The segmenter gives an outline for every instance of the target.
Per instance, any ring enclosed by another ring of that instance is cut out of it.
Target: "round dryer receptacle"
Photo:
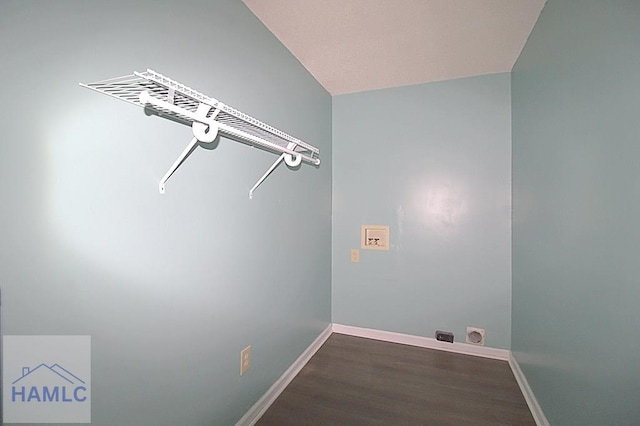
[[[467,327],[466,334],[466,342],[471,344],[480,345],[485,345],[485,330],[480,328],[474,327]]]

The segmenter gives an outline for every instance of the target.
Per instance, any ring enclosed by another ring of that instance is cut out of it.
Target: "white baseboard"
[[[294,362],[282,375],[267,391],[247,412],[236,424],[236,426],[253,426],[273,403],[317,351],[332,334],[332,325],[330,324]]]
[[[482,346],[478,346],[464,343],[454,343],[442,342],[432,338],[364,328],[337,324],[333,324],[332,332],[336,333],[402,344],[451,352],[488,358],[509,361],[510,350]]]
[[[550,425],[531,388],[515,357],[510,352],[509,363],[517,382],[533,416],[538,426],[548,426]]]

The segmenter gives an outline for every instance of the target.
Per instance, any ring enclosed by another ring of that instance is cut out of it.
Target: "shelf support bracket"
[[[159,182],[159,193],[165,194],[165,183],[172,175],[182,163],[199,142],[206,143],[210,143],[214,141],[218,134],[219,129],[217,123],[213,121],[220,111],[218,107],[210,117],[206,117],[212,107],[209,105],[202,103],[198,106],[196,114],[203,121],[193,121],[192,126],[192,131],[194,136],[175,162]]]
[[[278,158],[269,168],[249,191],[249,198],[252,199],[254,192],[257,188],[272,172],[284,159],[285,163],[291,167],[295,167],[299,166],[302,160],[301,155],[294,155],[287,153],[282,153]],[[294,150],[297,144],[290,142],[287,147],[288,150]]]
[[[171,167],[159,182],[159,192],[164,195],[165,191],[165,184],[167,180],[168,180],[181,164],[193,149],[198,142],[198,138],[194,137]]]

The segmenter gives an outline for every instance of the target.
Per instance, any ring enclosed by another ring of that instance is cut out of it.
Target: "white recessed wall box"
[[[472,344],[485,346],[485,330],[481,328],[468,326],[466,329],[466,342]]]
[[[79,85],[144,108],[149,112],[176,122],[192,126],[193,138],[159,183],[159,193],[165,193],[165,183],[183,162],[198,143],[212,143],[220,133],[235,140],[277,153],[282,154],[248,192],[251,199],[254,191],[283,160],[290,167],[294,168],[300,165],[302,161],[318,166],[320,162],[318,149],[271,126],[167,77],[149,69],[144,72],[136,72],[132,75]]]
[[[379,225],[362,225],[361,230],[361,249],[384,250],[389,250],[389,226]]]

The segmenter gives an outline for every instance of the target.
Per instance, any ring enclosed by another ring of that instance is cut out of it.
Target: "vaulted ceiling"
[[[547,0],[243,0],[251,10],[325,88],[333,95],[437,81],[478,75],[511,71],[544,5]]]

